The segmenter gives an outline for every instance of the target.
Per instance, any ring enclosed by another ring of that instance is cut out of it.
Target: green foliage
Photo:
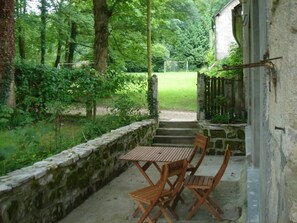
[[[223,71],[222,68],[223,65],[227,65],[232,66],[242,64],[243,61],[242,50],[237,44],[235,44],[230,47],[229,54],[227,57],[219,61],[214,61],[215,65],[209,69],[204,69],[200,71],[210,76],[214,76],[227,77],[231,78],[237,75],[242,74],[242,69],[227,70]],[[213,63],[211,53],[209,53],[209,60],[208,64],[212,64]]]
[[[142,116],[141,109],[142,109],[147,106],[146,105],[146,94],[147,84],[146,80],[144,76],[134,75],[125,76],[132,80],[125,80],[126,84],[119,89],[116,93],[115,95],[115,99],[112,104],[111,106],[111,110],[115,116],[117,116],[122,119],[125,120],[130,120],[131,118],[138,117]]]
[[[61,130],[59,134],[60,139],[56,142],[55,133],[55,124],[44,121],[13,130],[8,133],[0,131],[0,140],[5,137],[5,142],[0,141],[0,175],[3,175],[9,172],[34,163],[41,160],[58,153],[66,149],[93,138],[98,137],[105,133],[144,118],[144,116],[135,116],[128,119],[124,119],[116,115],[106,115],[97,117],[95,121],[90,121],[82,117],[64,117],[62,121]]]
[[[89,100],[95,100],[101,97],[106,97],[111,95],[127,83],[133,81],[134,77],[127,77],[122,73],[117,72],[111,69],[105,77],[91,69],[84,68],[71,70],[69,69],[58,69],[42,65],[34,66],[24,63],[17,63],[16,68],[16,97],[18,108],[33,115],[36,118],[41,118],[45,116],[45,114],[49,112],[48,108],[51,103],[56,102],[63,104],[63,106],[68,105],[74,101],[78,101],[85,103]]]
[[[9,128],[8,127],[14,111],[13,110],[11,107],[4,105],[5,106],[0,106],[0,130],[3,129]]]
[[[234,114],[232,115],[229,113],[225,114],[216,114],[212,116],[211,121],[212,123],[223,124],[231,124],[242,123],[246,123],[246,117],[241,116]]]
[[[205,55],[209,48],[209,36],[208,32],[209,32],[201,21],[197,20],[188,24],[185,29],[180,29],[178,33],[179,37],[179,41],[176,45],[174,51],[173,57],[179,60],[187,60],[193,66],[189,68],[194,70],[198,67],[201,67],[205,62]]]
[[[211,121],[212,123],[225,124],[229,124],[230,122],[230,118],[229,114],[225,114],[221,115],[220,114],[216,114],[212,117]]]
[[[157,101],[155,97],[154,99],[154,80],[158,78],[154,76],[156,75],[154,75],[148,79],[148,84],[147,101],[148,105],[149,113],[151,117],[152,118],[157,119],[159,116],[159,110],[158,99]]]
[[[11,84],[13,80],[13,67],[11,62],[5,62],[5,63],[0,65],[4,67],[3,72],[3,74],[1,74],[0,89],[0,106],[2,105],[6,105],[8,101],[11,89]],[[7,60],[7,58],[3,58],[5,59],[1,61],[3,61]]]

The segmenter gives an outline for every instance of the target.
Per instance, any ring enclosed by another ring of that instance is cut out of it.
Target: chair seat
[[[153,185],[155,186],[150,186],[134,191],[128,194],[135,200],[137,200],[139,201],[146,204],[150,204],[156,197],[159,190],[157,185]],[[159,197],[163,197],[171,195],[171,192],[168,190],[163,190],[161,196]]]
[[[212,187],[213,185],[214,178],[209,176],[202,176],[190,175],[188,176],[187,176],[184,182],[184,186],[190,188],[208,189]]]

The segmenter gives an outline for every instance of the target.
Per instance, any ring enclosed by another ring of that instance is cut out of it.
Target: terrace
[[[147,182],[136,167],[133,165],[124,172],[89,198],[62,220],[58,223],[71,223],[75,222],[82,223],[130,223],[137,222],[138,218],[133,218],[132,213],[136,206],[132,199],[130,199],[128,193],[138,188],[146,186]],[[220,183],[216,189],[212,197],[220,206],[224,212],[223,218],[223,222],[246,222],[246,163],[244,157],[231,157],[228,167]],[[206,223],[217,222],[205,208],[201,208],[191,220],[187,221],[185,219],[189,206],[193,203],[194,197],[189,190],[184,190],[183,195],[186,201],[186,204],[179,203],[176,210],[180,218],[177,223],[187,222]],[[222,162],[222,156],[206,156],[201,166],[196,174],[211,175],[215,174]],[[158,175],[156,169],[151,167],[148,171],[150,177],[157,179]],[[167,222],[162,216],[157,222]]]

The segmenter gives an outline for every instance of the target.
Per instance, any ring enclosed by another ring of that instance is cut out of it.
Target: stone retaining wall
[[[0,223],[47,223],[56,222],[63,217],[80,204],[88,197],[99,189],[116,176],[127,168],[127,164],[118,160],[121,155],[139,144],[144,145],[150,144],[155,133],[157,123],[153,120],[138,122],[125,127],[120,128],[88,142],[74,147],[61,153],[36,163],[32,166],[20,169],[0,178]]]
[[[209,122],[205,122],[199,121],[199,125],[203,132],[203,134],[208,136],[210,140],[209,139],[208,148],[208,154],[213,155],[223,155],[227,144],[229,144],[232,152],[232,155],[240,155],[244,156],[246,154],[245,143],[245,128],[246,124],[210,124]]]

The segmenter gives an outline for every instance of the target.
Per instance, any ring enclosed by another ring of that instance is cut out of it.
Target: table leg
[[[145,171],[150,167],[152,163],[146,162],[148,163],[146,163],[142,166],[138,163],[140,162],[134,161],[132,162],[134,163],[141,173],[143,175],[150,185],[154,185],[154,184],[147,174],[146,173]]]

